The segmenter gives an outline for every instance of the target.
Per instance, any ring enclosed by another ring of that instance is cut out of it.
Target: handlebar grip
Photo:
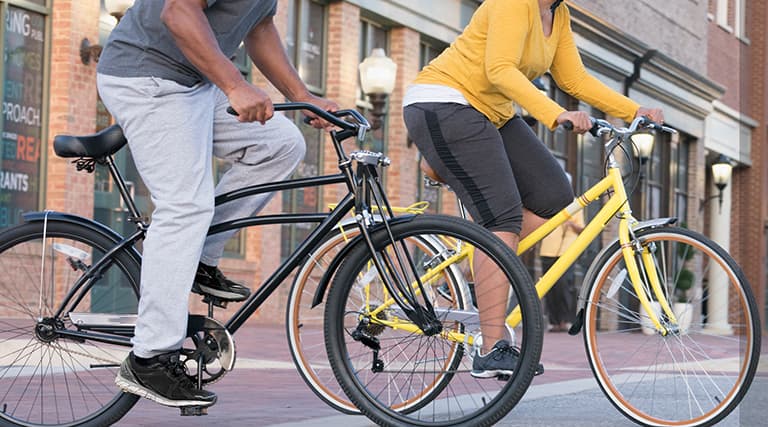
[[[362,126],[369,128],[370,126],[367,120],[356,110],[341,110],[334,112],[327,111],[313,104],[300,102],[273,103],[274,111],[307,110],[313,113],[324,120],[340,128],[347,130],[359,130]],[[360,124],[347,122],[339,117],[344,116],[351,116]],[[232,115],[236,116],[240,115],[230,105],[226,111]]]
[[[561,125],[564,129],[568,131],[572,131],[574,127],[573,123],[572,122],[568,120]]]

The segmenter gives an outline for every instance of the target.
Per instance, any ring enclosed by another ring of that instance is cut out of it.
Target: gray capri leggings
[[[409,134],[430,166],[442,177],[465,205],[475,221],[490,230],[520,233],[523,207],[544,218],[550,218],[574,200],[574,193],[562,168],[554,157],[526,123],[517,115],[498,130],[482,113],[470,106],[453,103],[416,103],[404,107],[404,119]]]

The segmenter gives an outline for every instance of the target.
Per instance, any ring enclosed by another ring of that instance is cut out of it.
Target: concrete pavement
[[[219,395],[218,403],[209,410],[209,415],[202,417],[180,417],[177,409],[163,407],[143,400],[116,425],[128,427],[164,425],[181,427],[236,426],[303,427],[315,426],[366,427],[373,424],[362,416],[343,415],[330,408],[314,395],[295,370],[288,349],[284,328],[276,326],[247,325],[235,334],[238,358],[235,370],[210,387]],[[532,386],[515,409],[497,425],[503,426],[630,426],[635,425],[616,410],[600,391],[589,367],[584,350],[582,337],[546,332],[542,360],[546,369],[545,374],[535,378]],[[764,420],[763,410],[768,402],[768,371],[763,367],[747,397],[738,410],[721,424],[728,427],[761,425]]]

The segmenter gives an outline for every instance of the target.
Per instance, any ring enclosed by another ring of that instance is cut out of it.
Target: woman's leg
[[[464,204],[474,220],[480,224],[495,231],[510,247],[516,247],[523,217],[522,206],[514,175],[498,130],[481,114],[470,107],[458,104],[436,104],[428,103],[406,107],[404,112],[406,124],[410,135],[428,162],[453,190]],[[494,268],[486,268],[488,259],[478,254],[475,260],[475,290],[483,337],[483,352],[489,352],[497,341],[506,338],[505,320],[510,288],[503,274]]]

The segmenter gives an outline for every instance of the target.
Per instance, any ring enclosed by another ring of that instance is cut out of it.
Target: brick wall
[[[74,213],[90,217],[93,213],[93,175],[79,172],[67,160],[58,158],[53,152],[52,140],[56,134],[86,134],[95,131],[96,106],[95,63],[87,65],[82,64],[79,54],[81,40],[86,37],[93,43],[98,42],[98,18],[100,7],[100,0],[56,0],[53,4],[51,47],[50,90],[50,102],[48,128],[47,189],[44,208]]]
[[[747,0],[747,35],[750,43],[742,45],[742,59],[739,65],[742,82],[749,90],[742,90],[738,103],[739,109],[760,123],[753,131],[751,149],[752,167],[734,171],[733,188],[734,219],[731,234],[733,255],[741,264],[755,292],[755,296],[765,323],[766,279],[766,229],[768,189],[768,174],[766,170],[766,149],[768,118],[768,92],[765,87],[768,76],[767,60],[768,40],[764,32],[768,21],[768,6],[765,1]],[[743,74],[747,72],[752,74],[747,80]]]
[[[675,1],[663,0],[625,1],[605,0],[569,0],[570,3],[583,7],[594,15],[658,50],[699,73],[706,74],[707,64],[707,23],[706,19],[707,5],[704,0],[679,0]]]

